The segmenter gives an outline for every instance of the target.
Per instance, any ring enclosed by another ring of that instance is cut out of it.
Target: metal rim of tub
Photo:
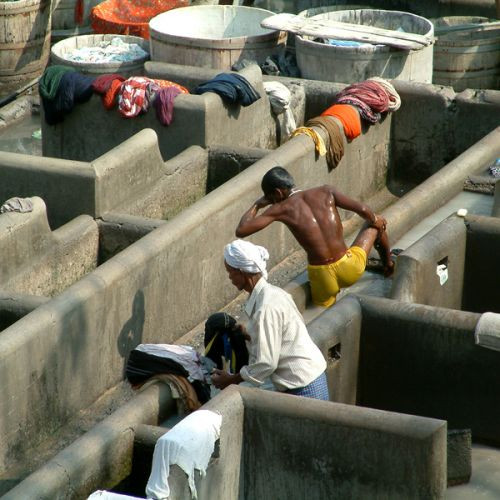
[[[246,36],[217,37],[211,38],[188,36],[183,36],[175,34],[170,34],[159,30],[158,24],[167,17],[184,15],[189,16],[190,9],[196,9],[196,11],[221,9],[230,10],[238,9],[239,12],[254,12],[259,11],[266,14],[262,19],[273,15],[274,13],[265,9],[251,7],[224,5],[206,5],[204,6],[193,6],[180,9],[174,9],[160,14],[152,19],[149,24],[151,41],[156,40],[175,43],[179,45],[198,47],[205,47],[213,49],[242,48],[249,42],[255,48],[260,42],[264,47],[271,41],[277,39],[281,42],[286,39],[287,33],[283,31],[267,30],[262,29],[262,34],[258,34]]]
[[[148,41],[140,37],[130,35],[108,34],[94,34],[90,35],[83,35],[67,38],[58,42],[51,47],[51,60],[56,64],[60,64],[73,67],[84,72],[100,72],[111,73],[124,69],[131,69],[143,64],[150,59],[150,51]],[[119,38],[128,43],[137,43],[148,55],[130,61],[118,62],[103,62],[99,63],[82,61],[74,61],[64,58],[64,54],[67,50],[62,53],[59,52],[74,42],[76,46],[68,47],[73,49],[93,46],[84,43],[88,41],[110,41],[114,38]],[[82,44],[78,45],[81,40]]]

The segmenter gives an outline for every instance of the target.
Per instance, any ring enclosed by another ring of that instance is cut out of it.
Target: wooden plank
[[[375,44],[381,44],[388,45],[407,50],[419,49],[430,44],[433,41],[427,36],[411,33],[407,33],[379,28],[370,26],[339,22],[326,19],[313,19],[284,13],[268,17],[261,22],[261,26],[265,28],[288,31],[299,34],[329,38],[335,38],[343,40],[351,40]]]

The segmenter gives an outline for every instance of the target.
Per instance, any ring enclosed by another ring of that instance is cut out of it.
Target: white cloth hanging
[[[273,112],[277,115],[284,113],[284,128],[285,138],[288,138],[292,132],[296,129],[296,122],[290,107],[291,95],[290,90],[282,83],[275,81],[262,83],[270,101]]]
[[[194,473],[196,469],[200,471],[202,478],[205,474],[208,464],[214,450],[215,442],[219,438],[222,419],[220,414],[207,410],[197,410],[186,417],[169,431],[158,439],[154,451],[151,473],[146,488],[146,494],[148,498],[159,499],[165,499],[169,497],[170,491],[168,480],[171,464],[177,464],[187,475],[193,500],[197,498]]]
[[[490,349],[500,351],[500,314],[491,312],[487,312],[481,315],[475,329],[475,341],[477,345]]]

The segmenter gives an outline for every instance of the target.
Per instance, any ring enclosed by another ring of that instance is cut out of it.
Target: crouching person
[[[250,294],[245,306],[245,311],[249,318],[248,333],[250,337],[249,364],[240,368],[239,373],[231,374],[219,369],[213,370],[212,383],[221,390],[231,384],[247,381],[256,386],[261,386],[266,378],[270,377],[277,391],[329,401],[327,382],[325,373],[326,363],[319,349],[310,338],[302,317],[290,295],[280,288],[267,283],[266,261],[270,258],[266,249],[243,240],[236,240],[226,246],[224,252],[225,266],[232,284],[239,290],[244,290]]]

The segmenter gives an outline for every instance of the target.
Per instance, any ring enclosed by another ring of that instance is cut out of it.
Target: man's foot
[[[394,259],[393,261],[391,257],[391,260],[385,264],[383,272],[384,276],[384,277],[388,278],[392,276],[394,272],[395,264]]]

